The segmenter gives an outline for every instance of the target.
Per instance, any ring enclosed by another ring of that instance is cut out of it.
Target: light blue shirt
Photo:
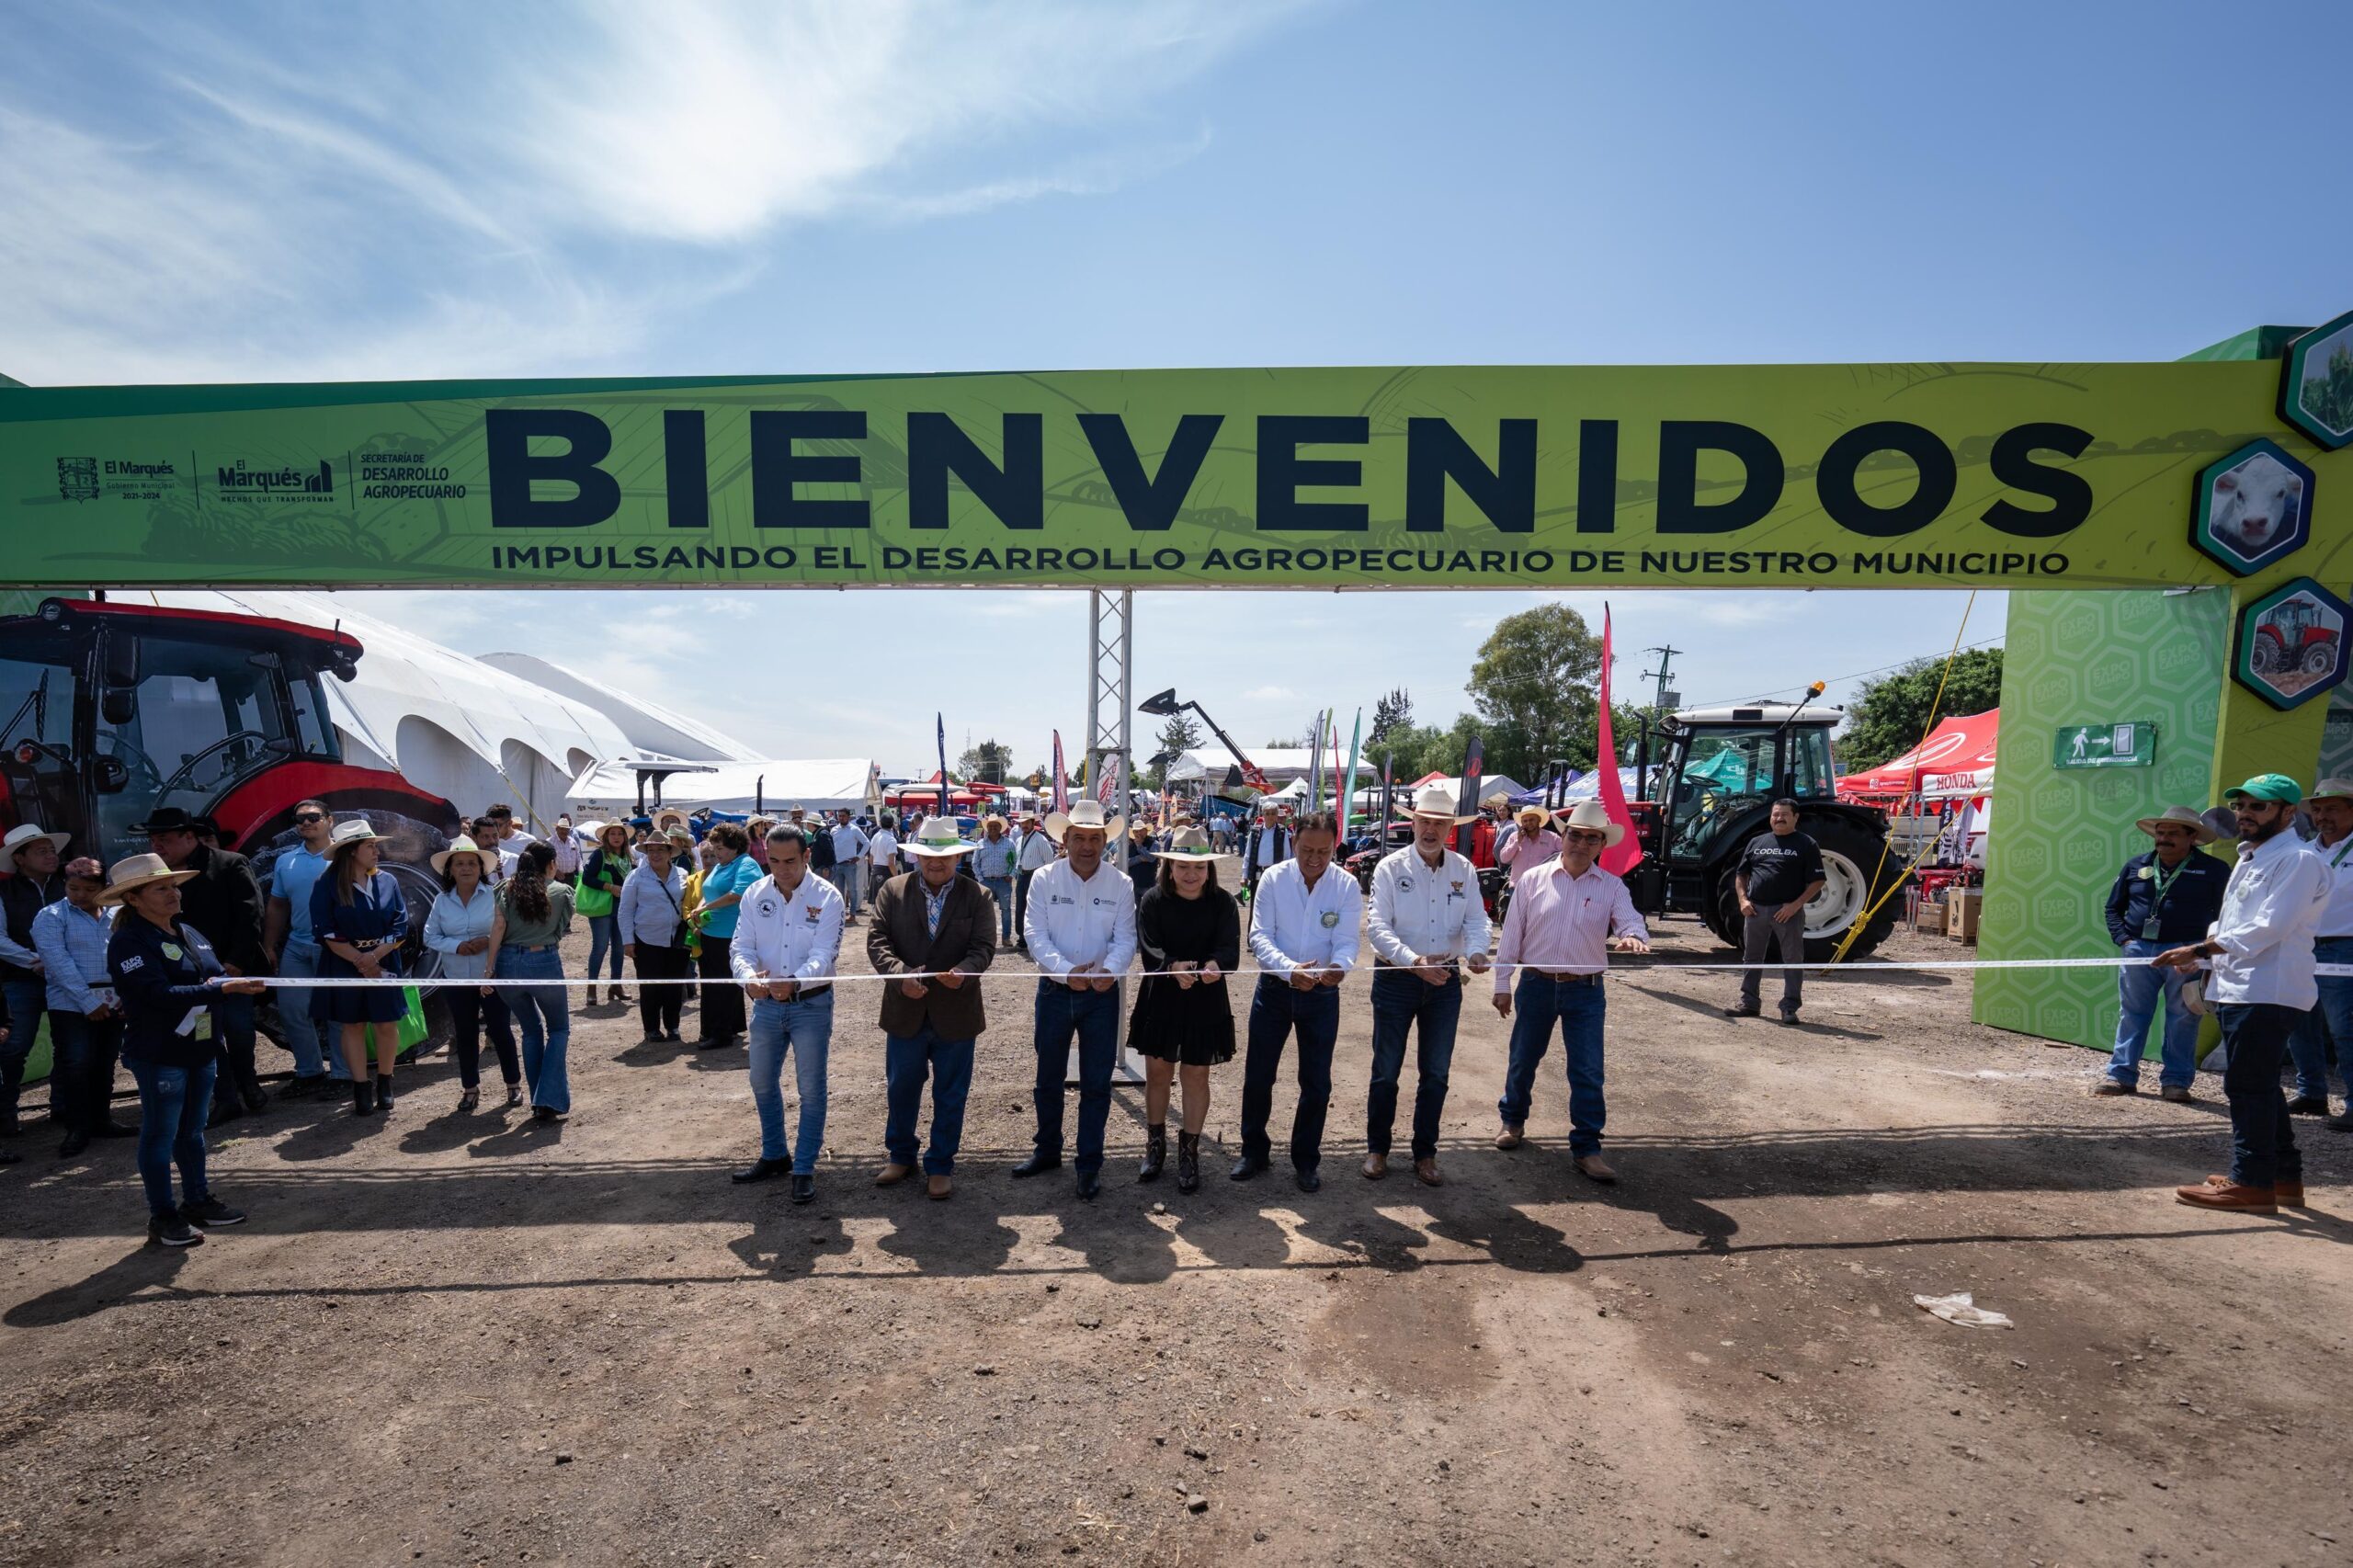
[[[706,873],[700,893],[706,905],[731,893],[741,895],[767,873],[747,854],[740,854],[732,860]],[[741,903],[710,913],[701,928],[710,937],[731,940],[735,933]]]
[[[108,907],[87,914],[62,899],[38,911],[29,926],[34,949],[42,961],[48,1007],[54,1011],[85,1015],[99,1005],[118,1005],[111,984],[107,955],[113,910]]]
[[[307,947],[315,946],[312,922],[312,890],[329,864],[327,858],[300,845],[279,856],[273,865],[268,896],[285,901],[290,908],[289,943]]]
[[[625,944],[639,943],[667,948],[675,945],[684,905],[686,879],[684,871],[673,861],[666,880],[656,878],[649,867],[641,863],[624,881],[616,908],[620,940]]]
[[[478,883],[472,900],[461,901],[454,889],[442,892],[436,899],[428,915],[424,938],[426,947],[442,956],[441,974],[452,980],[478,980],[486,977],[490,955],[487,949],[463,956],[456,950],[464,942],[490,937],[496,911],[495,895],[488,883]]]

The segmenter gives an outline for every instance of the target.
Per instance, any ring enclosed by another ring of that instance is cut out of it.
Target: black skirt
[[[1231,973],[1239,964],[1240,921],[1235,901],[1222,890],[1207,890],[1199,899],[1188,900],[1154,888],[1144,895],[1138,913],[1139,946],[1148,971],[1164,971],[1173,962],[1216,962],[1228,979],[1185,987],[1165,974],[1148,974],[1140,983],[1127,1034],[1130,1048],[1144,1055],[1189,1066],[1215,1065],[1231,1060],[1235,1052]]]

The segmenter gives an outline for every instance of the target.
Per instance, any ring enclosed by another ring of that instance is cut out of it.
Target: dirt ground
[[[1970,1026],[1966,976],[1880,971],[1814,983],[1802,1031],[1718,1017],[1732,982],[1661,964],[1609,989],[1610,1189],[1573,1173],[1556,1050],[1522,1151],[1491,1147],[1507,1030],[1485,1006],[1465,1010],[1436,1190],[1397,1174],[1360,1178],[1370,1013],[1361,977],[1347,986],[1323,1191],[1297,1192],[1281,1164],[1253,1184],[1229,1184],[1241,1063],[1218,1070],[1203,1191],[1135,1185],[1142,1094],[1120,1091],[1104,1197],[1076,1201],[1070,1173],[1014,1183],[1029,1135],[1029,980],[993,980],[956,1198],[871,1187],[883,1119],[872,992],[846,986],[833,1044],[830,1129],[814,1205],[726,1179],[756,1145],[742,1053],[641,1047],[633,1008],[592,1007],[574,1021],[574,1118],[556,1131],[495,1110],[460,1116],[446,1056],[408,1071],[393,1118],[356,1123],[342,1105],[274,1106],[216,1149],[215,1188],[254,1219],[187,1254],[149,1251],[131,1148],[118,1142],[62,1163],[33,1099],[23,1164],[0,1172],[0,1562],[10,1563],[940,1562],[2314,1563],[2353,1560],[2353,1141],[2303,1120],[2312,1208],[2271,1220],[2178,1208],[2167,1188],[2225,1165],[2228,1130],[2211,1076],[2194,1106],[2086,1098],[2097,1057]],[[2012,1333],[1949,1326],[1912,1299],[1965,1290],[2018,1323]],[[1712,948],[1695,925],[1670,924],[1662,948],[1692,959]],[[1942,939],[1900,937],[1882,956],[1954,956]]]

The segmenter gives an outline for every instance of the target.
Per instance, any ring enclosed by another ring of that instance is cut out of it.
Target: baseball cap
[[[2268,773],[2251,778],[2243,784],[2225,791],[2225,801],[2234,801],[2243,797],[2261,801],[2295,804],[2302,798],[2301,787],[2291,778],[2279,773]]]

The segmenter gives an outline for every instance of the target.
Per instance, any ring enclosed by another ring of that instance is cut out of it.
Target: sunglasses
[[[1572,843],[1587,844],[1600,844],[1606,842],[1607,835],[1601,832],[1589,830],[1571,830],[1566,835],[1567,841]]]
[[[305,824],[322,822],[326,820],[324,813],[313,812],[296,813],[292,820],[299,824]]]

